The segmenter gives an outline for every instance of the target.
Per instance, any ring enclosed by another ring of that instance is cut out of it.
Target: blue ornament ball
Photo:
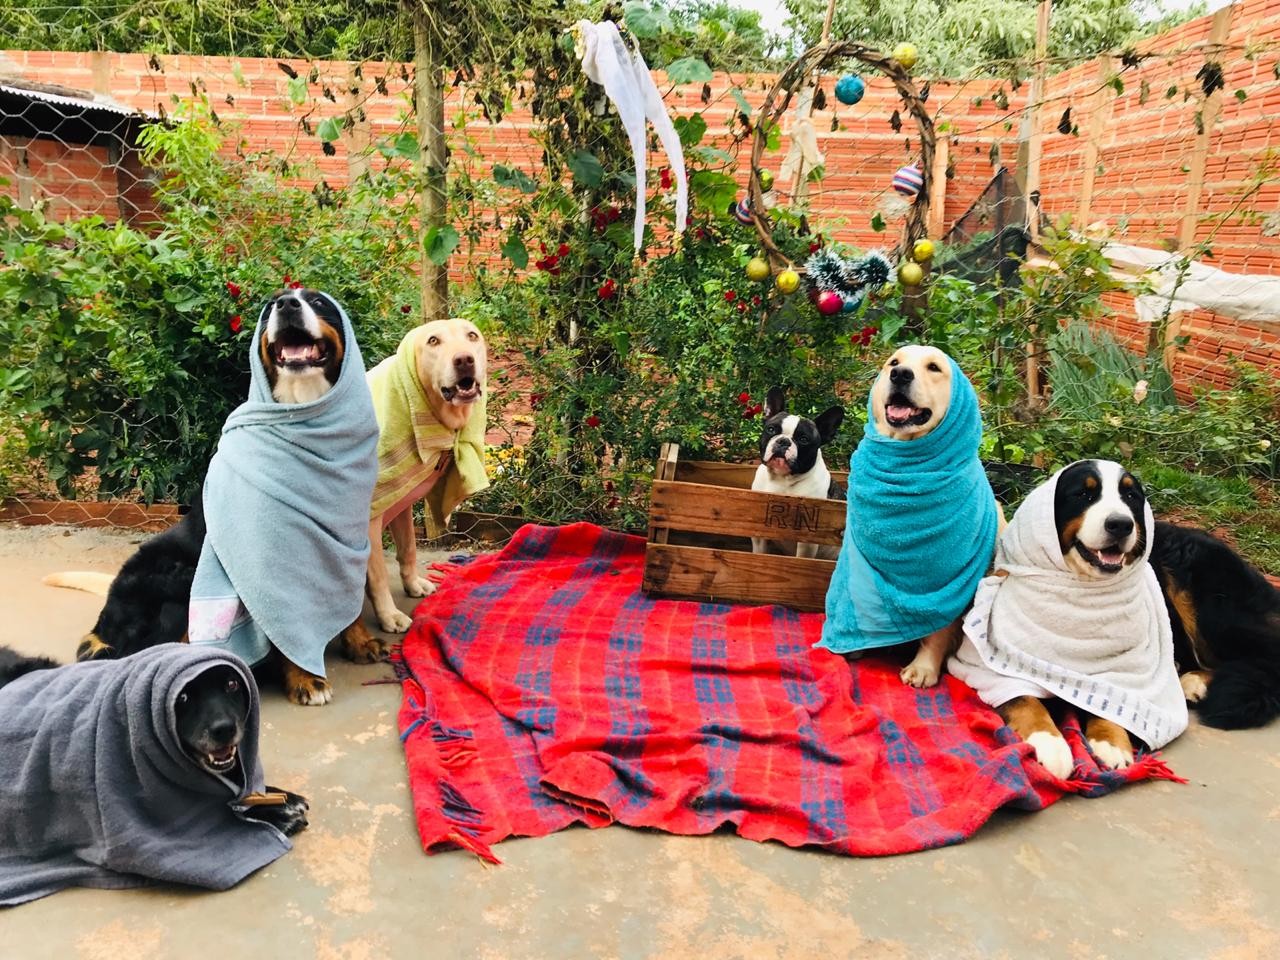
[[[845,313],[851,313],[857,310],[861,303],[863,298],[862,294],[856,295],[846,294],[843,297],[842,311]]]
[[[849,105],[857,104],[863,97],[865,93],[865,83],[857,74],[845,74],[837,83],[835,87],[835,95],[842,104]]]
[[[745,201],[737,201],[732,208],[732,214],[742,225],[749,225],[753,223],[753,219],[749,204]]]

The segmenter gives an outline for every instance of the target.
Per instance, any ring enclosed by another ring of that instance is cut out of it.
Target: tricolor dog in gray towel
[[[292,848],[286,834],[305,825],[305,800],[292,794],[266,795],[258,751],[259,699],[250,670],[237,658],[211,648],[166,643],[124,659],[85,662],[52,669],[34,669],[0,688],[0,907],[20,904],[72,886],[123,888],[166,882],[219,890],[229,888]],[[239,740],[216,724],[188,723],[196,686],[222,673],[238,681],[243,713],[223,724],[242,718]]]

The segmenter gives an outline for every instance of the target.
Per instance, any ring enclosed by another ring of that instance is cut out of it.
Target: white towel
[[[994,708],[1018,696],[1058,697],[1095,716],[1111,720],[1156,750],[1186,730],[1188,715],[1175,664],[1170,623],[1156,576],[1149,562],[1154,521],[1149,505],[1145,508],[1146,548],[1142,560],[1105,579],[1083,580],[1070,571],[1063,558],[1054,521],[1054,493],[1061,470],[1026,497],[998,542],[995,568],[1008,576],[989,576],[980,583],[972,609],[964,621],[964,640],[947,669]]]
[[[613,22],[592,23],[581,19],[575,26],[583,69],[589,79],[602,86],[615,107],[629,138],[634,160],[637,190],[634,241],[637,252],[642,247],[646,213],[646,183],[647,153],[646,121],[652,122],[665,152],[676,181],[676,233],[683,233],[686,227],[688,203],[687,179],[681,143],[648,67],[638,50],[629,50]]]

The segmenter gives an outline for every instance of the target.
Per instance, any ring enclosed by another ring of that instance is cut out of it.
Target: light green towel
[[[396,353],[384,360],[369,372],[368,381],[380,430],[377,452],[379,472],[373,495],[370,516],[380,516],[406,496],[435,470],[443,453],[452,452],[452,460],[444,477],[426,495],[426,520],[428,537],[443,535],[449,515],[464,499],[489,486],[485,468],[486,395],[478,397],[466,426],[460,431],[453,431],[439,423],[429,405],[418,376],[415,358],[416,337],[411,334],[403,339]]]

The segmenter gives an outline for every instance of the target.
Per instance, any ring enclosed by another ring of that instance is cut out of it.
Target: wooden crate
[[[720,602],[775,603],[806,611],[823,611],[827,587],[835,566],[834,561],[751,553],[751,536],[833,545],[842,543],[847,509],[843,501],[784,496],[751,491],[756,465],[680,460],[678,444],[664,444],[659,457],[651,496],[643,587],[649,595]],[[842,484],[847,478],[846,472],[831,472]]]

